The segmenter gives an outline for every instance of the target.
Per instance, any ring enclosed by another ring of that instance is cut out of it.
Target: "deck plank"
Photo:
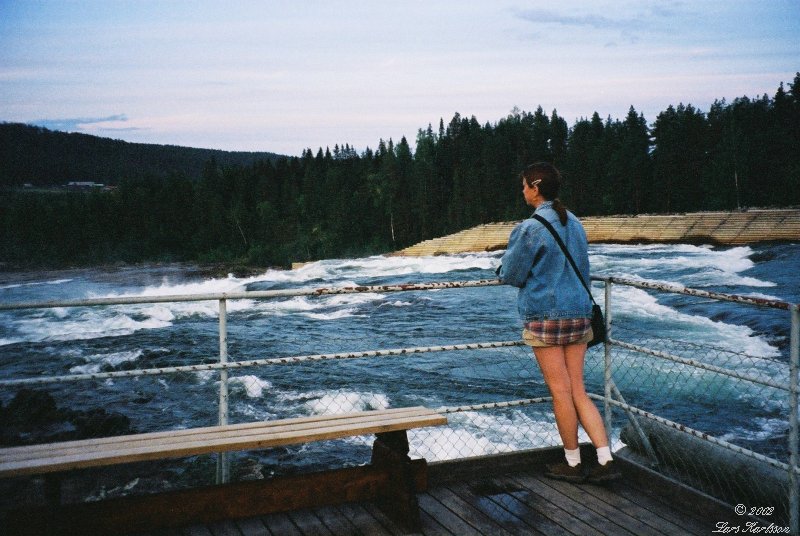
[[[480,507],[476,503],[467,501],[463,499],[448,487],[443,486],[431,490],[428,492],[449,509],[454,512],[458,512],[461,517],[479,533],[501,536],[508,536],[513,534],[507,530],[498,522],[490,516],[481,511]]]
[[[705,500],[690,502],[683,500],[677,500],[672,496],[666,496],[651,487],[645,486],[633,481],[624,493],[631,494],[654,501],[662,505],[661,514],[677,520],[683,526],[687,526],[699,534],[705,535],[714,530],[716,522],[727,521],[734,525],[740,524],[742,520],[730,510],[726,510],[720,506],[711,505]]]
[[[708,523],[703,523],[690,511],[680,511],[675,509],[675,507],[648,493],[643,490],[639,490],[630,486],[621,486],[614,490],[621,496],[644,507],[667,522],[677,526],[687,534],[694,536],[706,536],[709,532]]]
[[[248,518],[246,519],[241,519],[236,521],[236,523],[243,536],[271,536],[270,532],[261,519],[257,518]]]
[[[423,534],[426,536],[457,536],[445,528],[445,527],[423,510],[421,510],[420,515],[422,527],[422,532],[419,534]]]
[[[331,533],[338,535],[339,534],[357,533],[358,529],[336,508],[333,505],[315,509],[316,514]]]
[[[196,524],[185,528],[181,533],[185,536],[213,536],[209,528],[204,525]]]
[[[601,534],[617,534],[623,536],[640,536],[636,533],[626,530],[592,509],[588,508],[575,497],[569,489],[558,490],[544,483],[543,476],[530,474],[522,474],[517,476],[515,480],[545,498],[587,525],[593,527]]]
[[[408,532],[399,528],[392,520],[388,518],[384,512],[373,502],[368,502],[361,505],[363,509],[378,521],[391,536],[403,536],[409,533]]]
[[[463,499],[476,505],[478,509],[499,523],[507,530],[515,534],[522,534],[534,536],[546,536],[546,532],[540,531],[537,523],[538,519],[527,506],[514,499],[509,492],[500,490],[495,486],[491,486],[490,482],[484,483],[464,483],[450,484],[449,488]]]
[[[378,536],[391,536],[391,533],[387,531],[378,519],[377,519],[361,505],[352,503],[346,503],[337,506],[337,509],[345,515],[350,522],[358,528],[360,534],[367,536],[375,535]]]
[[[453,512],[437,499],[429,492],[418,497],[421,509],[448,531],[452,534],[456,535],[473,534],[483,534],[478,531],[461,517],[460,513]]]
[[[625,496],[623,492],[627,486],[620,483],[620,485],[606,486],[589,485],[581,486],[585,491],[617,509],[623,512],[662,533],[667,534],[690,533],[685,527],[685,523],[678,525],[667,519],[657,514],[657,511]]]
[[[531,510],[548,534],[571,534],[575,536],[604,536],[601,532],[575,516],[573,512],[566,510],[535,491],[522,486],[509,476],[497,478],[498,485],[509,490],[508,497],[519,502]]]
[[[223,521],[210,524],[209,528],[213,536],[242,536],[242,535],[235,523],[232,521]]]
[[[280,513],[261,517],[262,520],[268,528],[273,536],[303,536],[300,531],[286,514]]]
[[[613,523],[622,527],[639,536],[663,536],[667,534],[646,524],[622,510],[618,501],[610,505],[584,489],[592,484],[578,485],[551,479],[543,476],[539,478],[548,485],[572,497],[585,507],[593,510]]]
[[[290,518],[304,536],[333,536],[333,534],[316,514],[314,510],[301,510],[288,513]]]

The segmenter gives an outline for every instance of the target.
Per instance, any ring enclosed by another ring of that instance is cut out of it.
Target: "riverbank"
[[[587,217],[582,219],[589,243],[681,243],[727,245],[739,245],[763,242],[800,241],[800,208],[783,209],[756,209],[738,212],[706,212],[664,215],[613,216]],[[426,241],[393,253],[402,256],[424,256],[498,250],[506,248],[511,231],[519,221],[485,224],[450,235]]]

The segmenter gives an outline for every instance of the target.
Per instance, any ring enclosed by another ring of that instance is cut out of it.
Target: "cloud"
[[[574,27],[588,27],[598,29],[606,29],[623,31],[642,24],[641,19],[629,18],[621,18],[617,19],[599,15],[564,15],[554,11],[538,9],[531,9],[518,12],[518,17],[529,22],[540,23],[548,23]]]
[[[577,8],[568,13],[547,9],[535,9],[517,10],[516,17],[521,20],[539,25],[546,24],[559,26],[565,31],[589,33],[595,31],[607,39],[606,46],[616,46],[621,43],[634,44],[641,42],[642,35],[663,34],[670,23],[680,17],[682,13],[680,4],[673,4],[637,6],[637,10],[629,9],[612,13],[608,11],[602,14],[584,10],[580,13]]]
[[[137,127],[117,127],[109,126],[103,127],[103,123],[115,123],[128,121],[126,114],[119,114],[103,117],[87,118],[89,117],[77,118],[43,119],[30,122],[34,125],[54,130],[70,132],[84,130],[84,126],[98,125],[101,130],[113,130],[117,131],[122,130],[126,131],[139,130]]]

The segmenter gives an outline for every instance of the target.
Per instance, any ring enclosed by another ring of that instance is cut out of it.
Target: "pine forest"
[[[530,215],[521,195],[520,169],[533,161],[552,161],[563,173],[562,201],[578,216],[686,212],[800,205],[800,72],[786,89],[782,82],[773,96],[716,101],[706,112],[684,103],[667,107],[651,123],[632,106],[625,118],[602,117],[597,113],[569,124],[555,112],[514,110],[492,124],[456,114],[449,120],[419,129],[415,140],[384,140],[360,152],[346,143],[329,148],[304,151],[300,158],[268,155],[236,161],[208,152],[200,164],[182,166],[180,158],[161,166],[165,152],[147,151],[128,160],[119,158],[124,142],[99,154],[98,146],[79,141],[58,158],[106,163],[94,174],[110,187],[76,191],[51,187],[54,182],[85,180],[86,176],[58,176],[54,145],[33,146],[16,139],[16,164],[0,164],[0,263],[7,267],[84,265],[119,262],[172,261],[241,263],[253,266],[288,266],[288,262],[383,253],[483,223],[519,220]]]

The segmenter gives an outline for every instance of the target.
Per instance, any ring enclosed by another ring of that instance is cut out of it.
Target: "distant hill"
[[[118,183],[122,178],[161,177],[174,173],[184,174],[190,178],[196,178],[201,175],[206,164],[213,159],[222,167],[239,165],[247,166],[259,161],[285,158],[275,153],[261,152],[235,152],[164,145],[133,143],[85,134],[57,132],[40,127],[16,123],[0,123],[0,187],[16,186],[28,183],[38,186],[60,185],[74,181],[86,181],[112,185]]]

